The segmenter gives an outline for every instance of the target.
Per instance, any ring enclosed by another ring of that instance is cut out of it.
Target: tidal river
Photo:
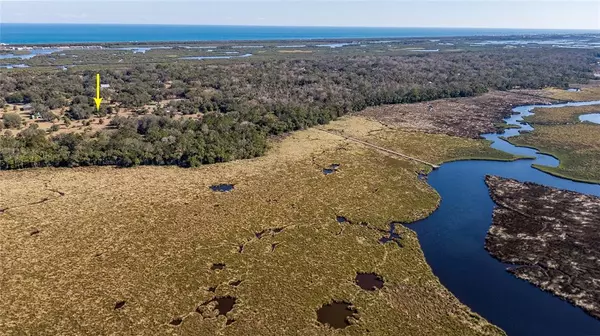
[[[499,138],[517,135],[519,129],[508,129],[502,134],[485,134],[484,138],[493,141],[492,147],[514,154],[532,156],[536,160],[519,160],[514,162],[480,161],[475,160],[446,163],[429,175],[429,183],[442,197],[441,205],[430,217],[406,226],[416,231],[427,261],[442,283],[462,302],[494,324],[498,325],[510,335],[555,335],[559,336],[600,335],[600,321],[592,317],[579,308],[508,273],[505,268],[513,266],[494,259],[484,248],[485,236],[491,224],[494,204],[489,195],[484,179],[485,175],[495,175],[593,195],[600,196],[600,185],[575,182],[546,174],[531,167],[533,163],[549,166],[558,166],[558,160],[550,156],[539,154],[534,150],[515,146]],[[514,109],[518,114],[505,119],[506,123],[521,126],[521,130],[533,130],[530,125],[522,124],[522,117],[531,114],[531,110],[536,107],[546,108],[600,104],[600,101],[534,106],[522,106]]]

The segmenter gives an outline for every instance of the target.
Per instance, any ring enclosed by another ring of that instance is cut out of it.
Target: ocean
[[[568,33],[598,33],[598,31],[540,30],[524,29],[491,29],[469,28],[379,28],[357,27],[285,27],[263,26],[204,26],[182,25],[130,25],[108,24],[34,24],[0,23],[0,43],[9,44],[47,44],[70,43],[127,42],[190,41],[271,40],[320,39],[377,38],[391,38],[422,37],[427,38],[465,36],[493,36]]]

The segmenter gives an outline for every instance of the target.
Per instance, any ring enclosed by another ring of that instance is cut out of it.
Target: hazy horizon
[[[242,0],[158,1],[113,1],[83,0],[75,1],[53,0],[0,0],[0,23],[43,24],[118,24],[137,25],[141,24],[162,25],[227,26],[347,27],[400,28],[532,29],[547,30],[600,30],[600,1],[513,0],[509,1],[483,0],[474,1],[464,0],[444,0],[430,1],[408,0],[367,1],[359,0]]]
[[[470,30],[474,29],[493,30],[506,30],[525,31],[529,30],[533,31],[537,30],[542,31],[589,31],[600,32],[600,28],[596,29],[580,28],[525,28],[503,27],[455,27],[441,26],[437,27],[433,26],[414,27],[408,26],[330,26],[322,25],[318,26],[312,25],[281,25],[275,24],[271,25],[267,24],[200,24],[191,23],[187,24],[167,23],[98,23],[92,22],[88,23],[74,22],[65,22],[61,23],[55,22],[0,22],[0,24],[21,25],[99,25],[116,26],[120,25],[127,26],[129,25],[134,26],[198,26],[249,27],[281,27],[292,28],[296,27],[301,28],[342,28],[387,29],[454,29],[461,30],[459,29]]]
[[[323,25],[319,26],[300,25],[256,24],[224,24],[180,23],[119,23],[87,22],[0,22],[0,24],[19,25],[79,25],[134,26],[196,26],[217,27],[221,26],[226,27],[279,27],[292,28],[296,27],[301,28],[363,28],[367,29],[371,28],[376,29],[437,29],[461,29],[470,30],[474,29],[495,30],[508,30],[523,31],[529,30],[568,31],[589,31],[600,32],[600,28],[596,29],[590,28],[526,28],[504,27],[424,27],[396,26],[327,26]]]

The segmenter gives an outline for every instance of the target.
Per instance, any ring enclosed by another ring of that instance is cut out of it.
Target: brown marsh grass
[[[403,245],[378,243],[390,221],[410,222],[423,218],[434,210],[440,198],[432,188],[416,178],[416,172],[426,167],[391,157],[315,129],[298,132],[272,145],[268,155],[256,159],[211,165],[195,169],[169,167],[45,169],[0,172],[0,208],[8,208],[0,216],[0,302],[0,333],[43,335],[339,335],[497,335],[503,332],[469,310],[441,285],[426,262],[414,232],[399,225]],[[425,159],[439,162],[467,155],[496,155],[483,141],[396,131],[363,119],[346,118],[328,125]],[[359,316],[349,327],[337,331],[317,321],[317,309],[334,300],[350,302]],[[217,310],[199,313],[195,309],[216,297],[235,297],[235,306],[224,317]],[[362,290],[355,282],[357,272],[378,273],[386,284],[377,292]],[[211,192],[210,185],[231,182],[235,189],[225,193]],[[321,169],[334,163],[341,164],[335,173],[325,176]],[[344,216],[354,223],[366,222],[368,226],[336,222],[336,216]]]
[[[588,106],[574,106],[555,108],[537,108],[532,111],[534,115],[526,117],[525,120],[530,123],[550,125],[557,124],[565,124],[580,123],[578,117],[583,114],[600,113],[600,105],[590,105]]]
[[[558,125],[540,125],[536,124],[533,132],[510,138],[510,142],[516,145],[532,147],[537,149],[544,153],[550,154],[556,157],[560,160],[560,165],[556,168],[552,168],[541,166],[535,166],[539,169],[558,176],[580,181],[597,183],[600,182],[600,141],[600,125],[588,123],[576,123],[578,124]]]

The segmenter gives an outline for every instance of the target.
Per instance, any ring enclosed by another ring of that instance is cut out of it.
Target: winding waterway
[[[517,135],[520,130],[533,130],[531,126],[523,123],[522,117],[530,114],[532,109],[538,107],[546,108],[600,104],[600,101],[549,105],[520,106],[514,109],[518,114],[505,119],[508,124],[519,125],[521,129],[508,129],[502,134],[485,134],[484,138],[493,141],[492,147],[510,153],[535,157],[535,160],[520,160],[512,162],[484,161],[469,160],[446,163],[429,175],[429,183],[441,196],[442,200],[439,208],[430,217],[407,226],[416,231],[427,261],[442,283],[462,302],[494,324],[498,325],[510,335],[555,335],[559,336],[600,335],[600,321],[590,316],[581,309],[510,274],[505,269],[512,266],[494,259],[484,248],[485,237],[491,224],[494,205],[484,181],[485,174],[495,175],[600,196],[600,185],[575,182],[550,175],[530,167],[533,163],[549,166],[558,166],[558,160],[551,156],[539,154],[533,149],[514,146],[501,138]]]

